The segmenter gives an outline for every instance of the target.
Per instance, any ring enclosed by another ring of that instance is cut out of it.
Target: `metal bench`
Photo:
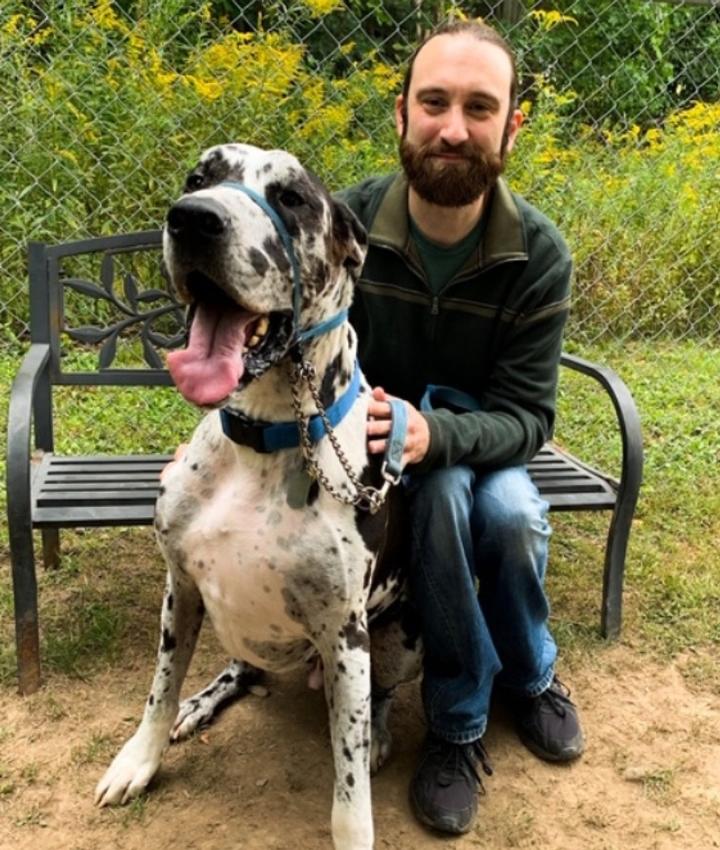
[[[40,686],[40,647],[33,530],[41,531],[45,566],[52,567],[59,563],[59,528],[151,525],[161,469],[172,458],[163,454],[64,456],[54,453],[52,388],[61,385],[118,386],[168,386],[172,384],[157,349],[181,345],[184,320],[182,308],[175,302],[162,282],[154,287],[141,286],[136,272],[119,270],[122,263],[141,255],[161,278],[159,230],[55,245],[32,243],[29,248],[31,345],[12,385],[9,409],[7,455],[7,506],[14,593],[19,690],[28,695]],[[553,511],[612,511],[605,556],[600,623],[601,633],[615,639],[620,633],[623,581],[626,549],[642,476],[643,453],[638,413],[628,389],[613,371],[565,354],[561,364],[599,381],[613,402],[622,439],[622,471],[618,481],[548,442],[529,465],[530,473]],[[95,369],[66,370],[63,346],[70,340],[99,348],[98,364]],[[141,369],[114,365],[119,345],[133,340],[142,355]],[[99,308],[92,324],[73,327],[78,314],[68,310],[68,301],[87,300]],[[175,330],[157,331],[157,322],[170,323]],[[94,262],[98,277],[86,269]],[[80,262],[82,274],[72,267]]]

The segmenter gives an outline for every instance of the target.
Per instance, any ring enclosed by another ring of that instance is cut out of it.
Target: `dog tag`
[[[290,508],[295,509],[303,509],[307,505],[310,489],[313,483],[313,479],[303,467],[291,473],[288,479],[287,492],[287,503]]]

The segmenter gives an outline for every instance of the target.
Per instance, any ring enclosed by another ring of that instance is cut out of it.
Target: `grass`
[[[645,479],[627,557],[623,640],[667,660],[685,653],[687,675],[720,692],[720,670],[703,662],[704,651],[720,644],[720,463],[720,354],[708,344],[686,342],[610,345],[577,353],[615,369],[631,388],[641,413],[646,447]],[[46,672],[81,677],[118,659],[120,653],[154,649],[164,571],[149,530],[96,529],[62,534],[63,565],[59,571],[39,574],[43,654]],[[172,392],[86,389],[76,388],[56,395],[57,440],[62,450],[167,451],[188,435],[197,417]],[[555,514],[548,587],[553,607],[552,626],[566,657],[597,652],[604,645],[597,631],[603,556],[609,514]],[[612,408],[604,393],[585,377],[563,370],[559,403],[557,436],[568,448],[606,468],[617,470],[620,450]],[[11,585],[7,568],[0,575],[0,680],[12,681],[15,667]],[[0,354],[0,409],[5,416],[9,381],[17,365],[17,358]],[[7,565],[7,531],[0,531],[0,556]]]

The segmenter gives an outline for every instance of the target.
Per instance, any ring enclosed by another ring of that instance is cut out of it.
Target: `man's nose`
[[[465,116],[462,107],[458,106],[451,106],[448,110],[445,117],[445,121],[440,134],[442,139],[449,144],[456,145],[468,140],[469,136]]]

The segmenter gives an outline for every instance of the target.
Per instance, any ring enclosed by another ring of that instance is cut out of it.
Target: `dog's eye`
[[[192,174],[187,177],[185,187],[185,191],[189,192],[197,190],[201,188],[204,182],[204,177],[200,174]]]
[[[286,207],[296,207],[304,204],[305,202],[303,198],[296,192],[292,190],[285,190],[279,195],[279,200],[282,205]]]

